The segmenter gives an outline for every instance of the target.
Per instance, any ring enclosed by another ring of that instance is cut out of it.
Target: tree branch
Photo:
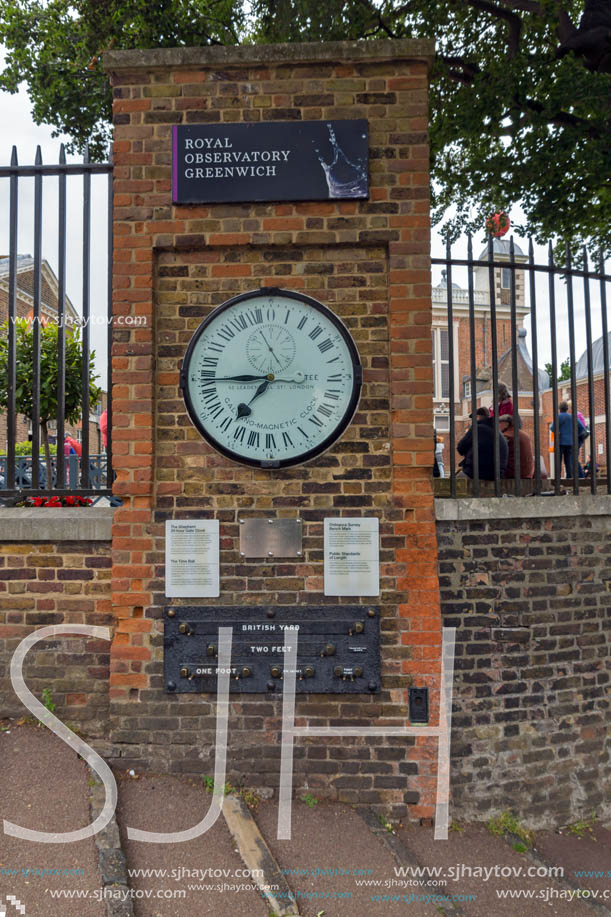
[[[391,28],[384,19],[381,12],[376,8],[372,6],[369,0],[360,0],[361,5],[365,7],[372,17],[372,21],[377,22],[380,29],[391,38],[397,38],[397,34]],[[399,14],[400,10],[395,11],[395,15]],[[406,8],[410,5],[406,3],[405,8]]]
[[[471,85],[478,74],[481,73],[481,69],[477,63],[468,61],[461,57],[442,55],[438,54],[437,59],[442,61],[447,65],[450,76],[454,79],[467,85]],[[461,70],[455,69],[457,66]]]
[[[466,0],[467,5],[496,17],[496,18],[504,20],[508,23],[509,30],[508,39],[508,59],[511,59],[517,55],[519,48],[520,38],[522,27],[522,18],[516,13],[503,7],[500,7],[488,0]],[[454,4],[458,0],[452,0]]]
[[[543,12],[541,5],[535,0],[500,0],[501,3],[510,10],[519,10],[523,12],[529,12],[539,14]]]
[[[579,129],[581,132],[593,139],[601,139],[602,135],[602,130],[594,124],[587,120],[574,115],[568,112],[559,111],[554,113],[547,118],[547,123],[560,127],[571,127]],[[530,100],[526,100],[522,105],[531,111],[540,114],[544,111],[544,106],[540,103]]]

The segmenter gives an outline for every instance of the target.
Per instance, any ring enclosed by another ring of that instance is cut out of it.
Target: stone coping
[[[163,48],[117,51],[106,51],[102,57],[105,70],[163,69],[257,65],[335,61],[357,62],[361,61],[420,60],[431,64],[435,52],[434,41],[426,39],[383,39],[372,40],[246,45]]]
[[[457,521],[532,518],[570,517],[579,516],[611,516],[611,494],[590,494],[577,495],[541,496],[486,498],[463,498],[459,499],[437,498],[434,500],[436,521]]]
[[[0,509],[0,543],[24,542],[101,541],[111,541],[114,509],[109,507],[53,508],[31,508],[11,507]]]

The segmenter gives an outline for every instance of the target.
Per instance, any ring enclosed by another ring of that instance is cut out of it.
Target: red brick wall
[[[13,691],[9,675],[10,662],[17,646],[25,636],[42,627],[59,624],[86,624],[108,627],[112,621],[110,613],[110,542],[59,541],[55,542],[2,542],[0,549],[0,715],[30,716]],[[89,737],[106,737],[108,725],[109,642],[74,636],[41,641],[28,654],[24,667],[24,677],[27,685],[37,698],[41,698],[44,689],[49,689],[56,715],[69,725],[76,725]],[[6,540],[10,524],[5,523],[2,535]],[[61,513],[63,510],[40,510],[41,513]],[[57,532],[61,533],[61,522],[58,518]]]
[[[435,530],[431,486],[432,391],[427,119],[427,64],[432,48],[424,43],[381,43],[107,54],[115,97],[115,314],[147,316],[148,326],[117,330],[113,350],[113,445],[117,475],[115,489],[125,500],[113,527],[113,609],[118,624],[111,665],[112,738],[124,761],[191,772],[213,773],[214,696],[174,696],[163,693],[164,525],[166,518],[196,516],[220,519],[221,526],[221,604],[332,604],[322,593],[322,528],[325,515],[375,515],[380,518],[383,691],[377,696],[304,696],[297,700],[297,717],[318,724],[407,724],[407,688],[412,683],[432,689],[432,722],[437,722],[440,626]],[[338,313],[354,335],[366,370],[359,412],[344,437],[324,456],[303,467],[282,471],[251,470],[230,462],[208,448],[190,425],[178,388],[179,363],[193,331],[212,308],[238,292],[270,284],[308,291]],[[370,120],[370,201],[172,206],[170,202],[171,124],[181,123],[316,119],[363,118]],[[415,818],[433,813],[436,740],[316,740],[296,743],[296,781],[347,801],[378,804]],[[262,786],[278,785],[280,703],[265,696],[236,696],[231,709],[229,766],[234,780]],[[241,561],[237,551],[237,513],[295,515],[297,508],[304,521],[304,557],[300,563],[265,564]]]

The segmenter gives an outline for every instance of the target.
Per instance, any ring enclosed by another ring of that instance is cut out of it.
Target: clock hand
[[[264,380],[269,379],[269,375],[235,375],[237,376],[225,377],[216,377],[210,380],[210,382],[227,381],[248,382],[252,382]]]
[[[262,331],[260,331],[261,336],[263,339],[270,352],[274,358],[278,362],[281,367],[283,365],[276,355],[271,346],[268,342],[264,335]]]
[[[279,379],[275,377],[273,373],[258,376],[250,375],[240,375],[228,377],[215,377],[208,380],[207,384],[213,384],[220,381],[233,381],[246,383],[265,380],[269,382],[296,383],[299,384],[304,381],[305,377],[302,372],[296,372],[293,378],[287,379]]]
[[[301,384],[305,379],[305,375],[301,372],[296,372],[293,378],[287,379],[274,378],[272,381],[282,383],[290,383]]]
[[[271,379],[267,378],[258,388],[248,403],[240,403],[237,408],[237,419],[250,415],[252,411],[249,405],[257,398],[264,393],[273,382],[292,383],[299,383],[303,382],[305,377],[303,373],[297,372],[292,379]]]
[[[237,419],[251,414],[252,412],[249,406],[252,402],[266,391],[270,384],[270,380],[265,380],[257,389],[255,393],[248,403],[239,403],[237,410]]]

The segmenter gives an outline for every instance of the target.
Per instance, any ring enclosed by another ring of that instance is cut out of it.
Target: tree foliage
[[[166,0],[153,4],[123,0],[0,0],[0,38],[8,49],[8,60],[0,84],[13,91],[22,79],[28,83],[36,121],[50,123],[73,136],[77,147],[89,139],[98,156],[107,138],[110,103],[100,60],[103,49],[222,43],[425,37],[435,39],[437,53],[431,76],[431,154],[434,220],[454,237],[464,229],[480,230],[489,213],[521,203],[527,221],[515,230],[534,234],[537,240],[555,238],[571,244],[611,249],[611,146],[608,141],[611,124],[611,6],[607,0],[327,0],[252,0],[248,36],[240,0]]]
[[[559,382],[571,379],[571,366],[569,356],[566,359],[562,361],[558,369],[558,374],[557,381]],[[545,370],[550,380],[553,378],[552,365],[551,363],[545,363]]]
[[[48,423],[57,417],[58,407],[57,389],[58,367],[58,338],[60,331],[58,323],[51,322],[40,326],[40,387],[39,408],[41,439],[45,449],[47,468],[47,483],[52,481],[48,431]],[[17,319],[15,328],[16,366],[16,384],[15,391],[16,411],[31,420],[33,416],[34,398],[34,354],[33,325],[26,319]],[[83,402],[82,381],[82,367],[83,353],[79,327],[66,328],[65,339],[65,420],[74,425],[81,419]],[[6,410],[8,406],[8,321],[0,326],[0,409]],[[100,398],[101,390],[95,383],[97,376],[94,369],[95,352],[91,351],[89,361],[89,407],[94,407]]]
[[[608,141],[611,124],[611,8],[607,0],[374,0],[330,0],[322,6],[317,0],[254,0],[261,39],[270,41],[416,37],[434,39],[437,51],[431,77],[430,115],[433,216],[455,238],[461,230],[480,230],[490,213],[521,203],[527,222],[517,230],[532,233],[540,241],[556,237],[573,245],[611,246],[611,146]]]
[[[6,48],[5,69],[0,75],[0,87],[14,93],[23,81],[27,84],[34,122],[50,124],[60,133],[68,134],[73,140],[70,151],[81,150],[89,142],[91,158],[101,159],[108,155],[112,99],[101,58],[105,50],[237,43],[244,16],[240,0],[139,0],[0,0],[0,41]]]

